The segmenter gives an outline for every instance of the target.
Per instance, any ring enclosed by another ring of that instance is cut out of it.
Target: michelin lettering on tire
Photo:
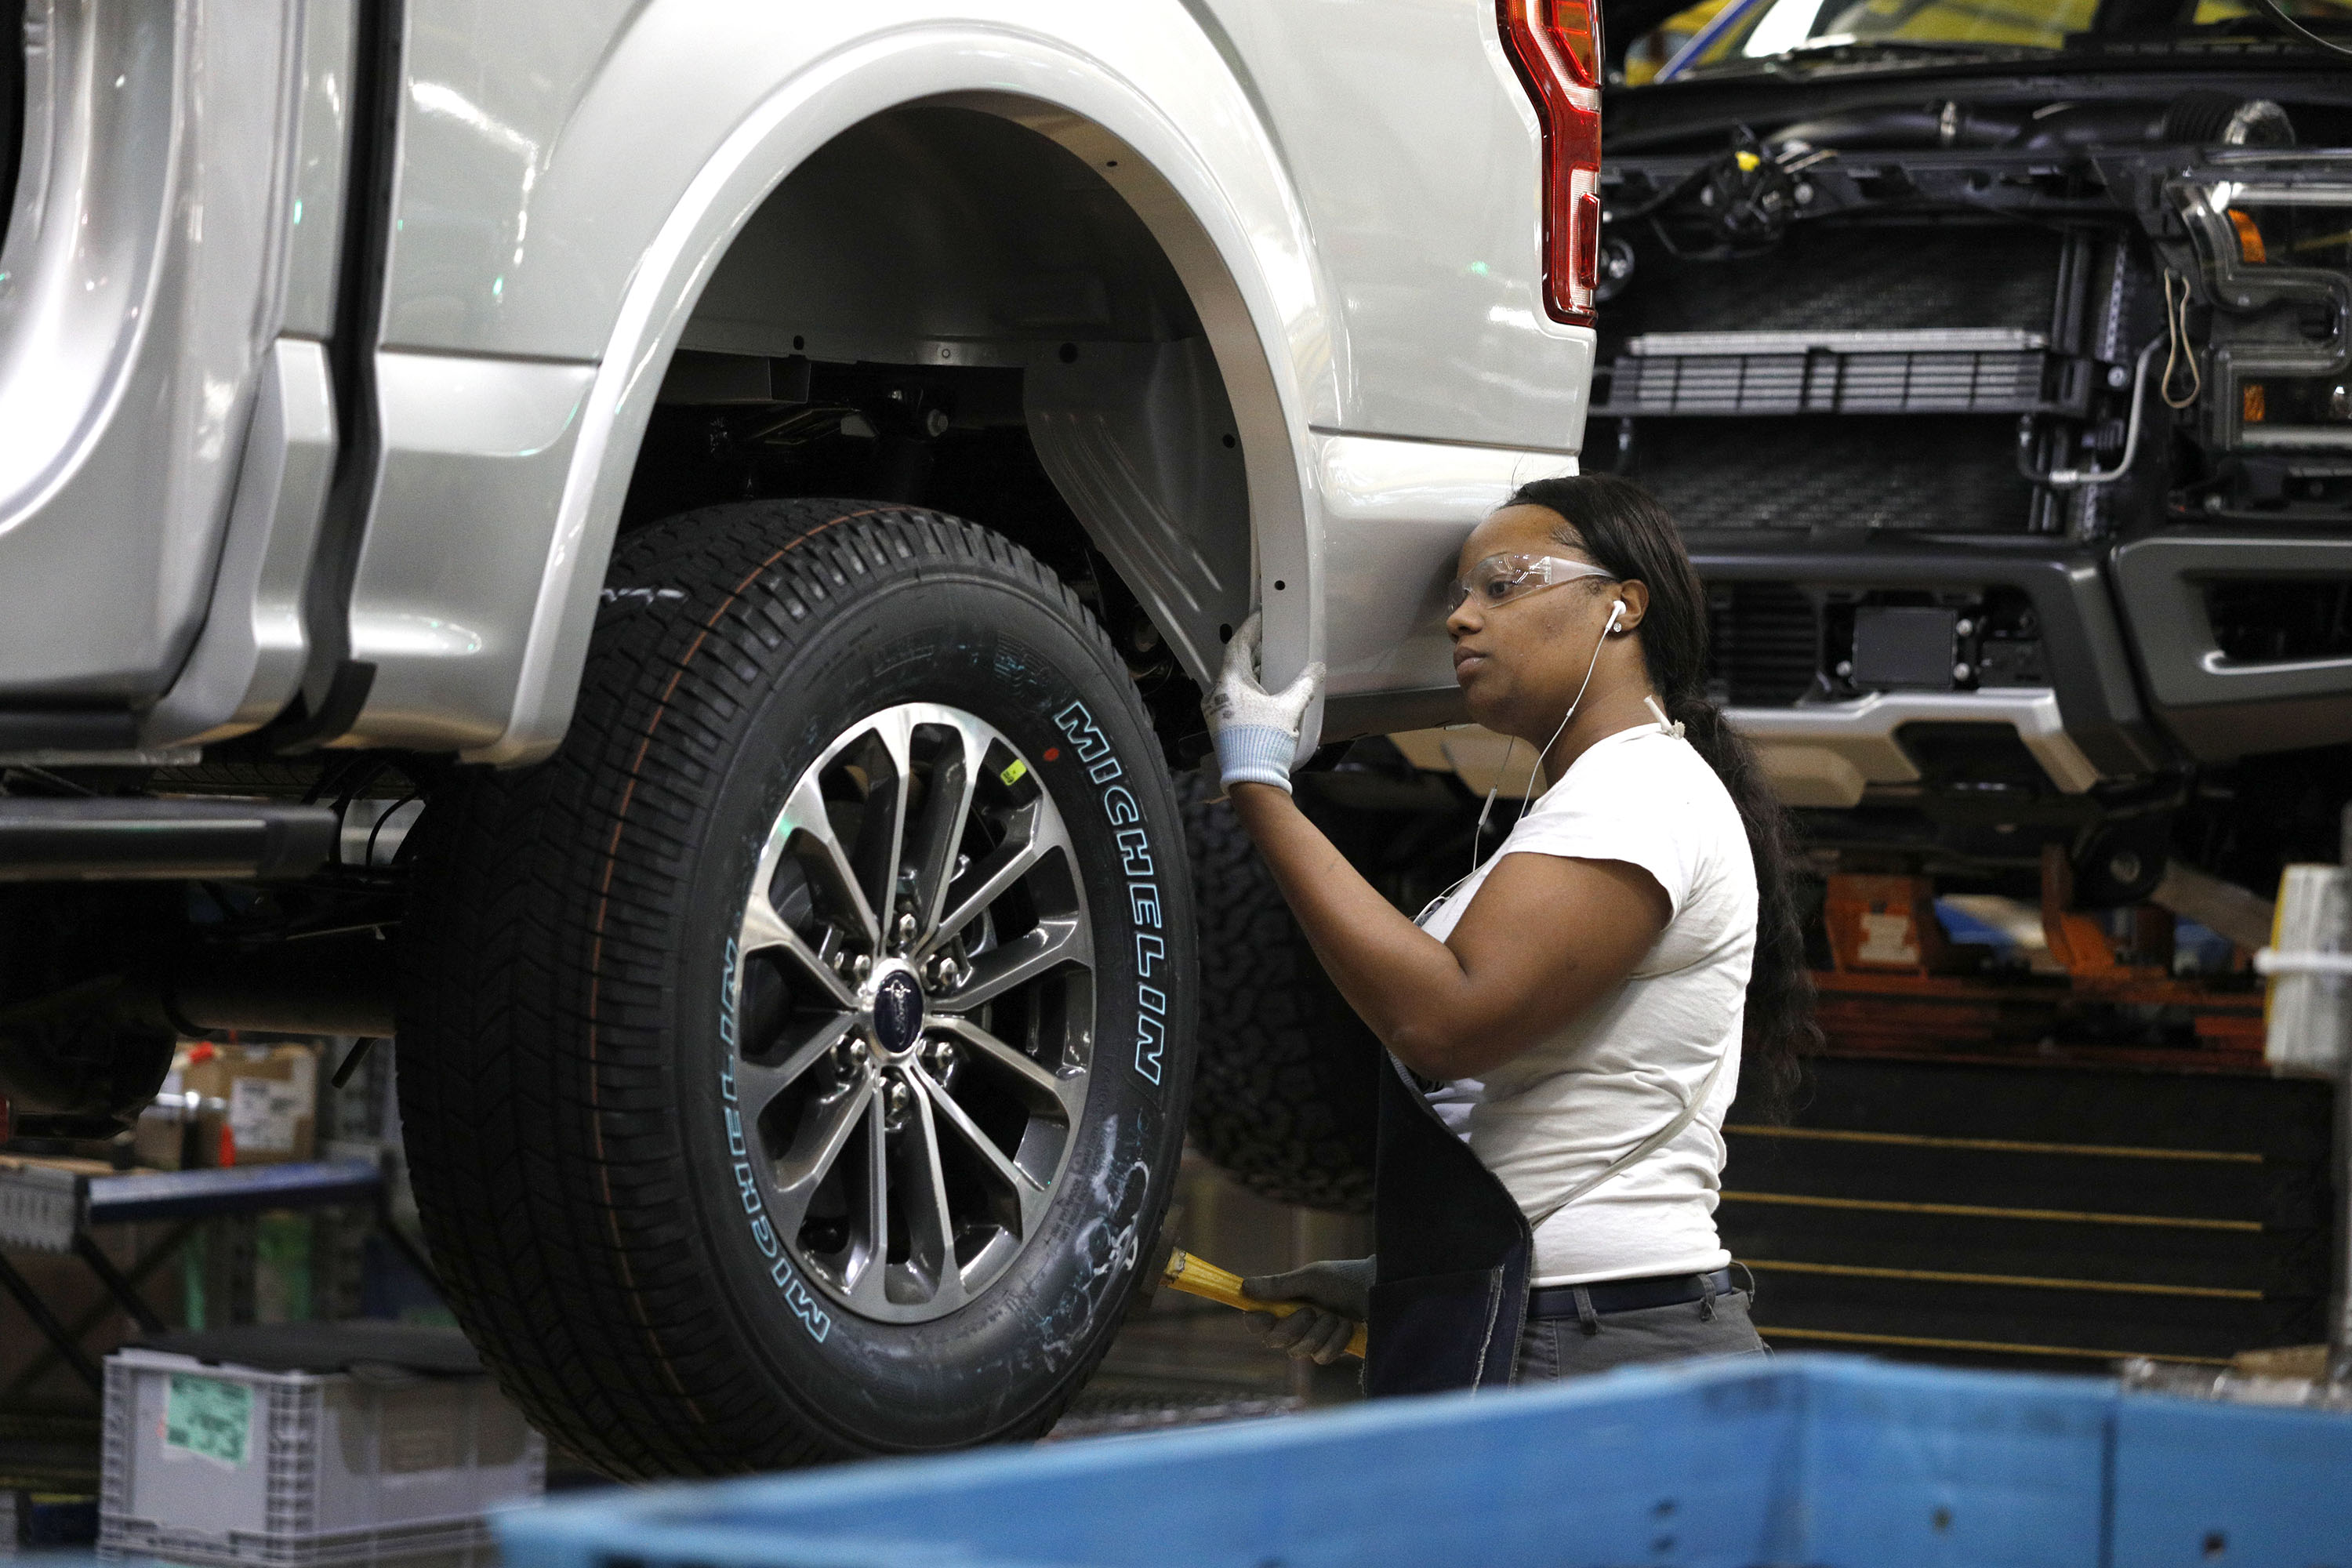
[[[723,1049],[720,1072],[723,1114],[733,1172],[754,1245],[768,1262],[770,1276],[795,1317],[816,1341],[822,1343],[832,1327],[832,1318],[793,1269],[770,1219],[749,1158],[733,1069],[738,1033],[737,1013],[740,957],[738,942],[730,937],[726,943],[721,985],[719,1034]]]
[[[1071,744],[1076,760],[1087,766],[1090,780],[1101,788],[1101,801],[1119,849],[1135,933],[1138,979],[1134,1068],[1138,1075],[1158,1089],[1164,1074],[1168,999],[1163,991],[1147,982],[1166,961],[1166,942],[1161,934],[1160,900],[1150,845],[1140,805],[1125,785],[1116,783],[1125,771],[1084,702],[1074,700],[1055,716],[1055,723]]]

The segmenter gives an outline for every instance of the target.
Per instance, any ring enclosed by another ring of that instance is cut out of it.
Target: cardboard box
[[[318,1049],[306,1045],[249,1046],[200,1043],[183,1047],[163,1091],[226,1100],[236,1164],[264,1164],[304,1161],[314,1157]]]

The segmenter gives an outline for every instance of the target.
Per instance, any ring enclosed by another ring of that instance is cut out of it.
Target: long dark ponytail
[[[1706,695],[1708,623],[1704,590],[1669,514],[1640,486],[1610,475],[1587,475],[1534,481],[1518,488],[1509,503],[1541,506],[1559,513],[1570,526],[1557,536],[1622,581],[1639,579],[1650,588],[1650,603],[1639,631],[1648,672],[1668,716],[1685,725],[1685,738],[1717,773],[1738,808],[1749,839],[1759,886],[1759,928],[1745,1010],[1752,1068],[1767,1116],[1781,1121],[1790,1108],[1801,1070],[1800,1057],[1822,1044],[1794,887],[1795,839],[1787,814],[1771,793],[1754,752]]]

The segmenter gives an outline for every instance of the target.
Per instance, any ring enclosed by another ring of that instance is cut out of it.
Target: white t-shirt
[[[1495,864],[1514,852],[1633,863],[1653,876],[1673,906],[1667,927],[1624,983],[1573,1023],[1475,1080],[1461,1080],[1432,1097],[1437,1110],[1533,1219],[1671,1121],[1725,1058],[1705,1106],[1674,1139],[1555,1215],[1536,1232],[1533,1283],[1549,1285],[1712,1270],[1729,1263],[1713,1222],[1726,1152],[1720,1126],[1736,1092],[1745,996],[1756,935],[1759,897],[1750,847],[1736,806],[1716,773],[1687,742],[1648,722],[1596,742],[1516,825],[1498,850],[1422,922],[1440,941],[1449,935]]]

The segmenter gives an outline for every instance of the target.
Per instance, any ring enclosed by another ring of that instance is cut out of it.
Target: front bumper
[[[2176,754],[2143,704],[2128,643],[2105,577],[2105,552],[2048,540],[1879,535],[1830,540],[1693,530],[1685,536],[1696,566],[1709,584],[1760,583],[1849,593],[2015,590],[2031,601],[2038,619],[2048,686],[1870,693],[1844,702],[1805,699],[1782,706],[1734,706],[1728,717],[1755,742],[1782,797],[1800,805],[1852,806],[1870,786],[1914,783],[1921,772],[1901,742],[1904,730],[1914,723],[1979,723],[2011,731],[2061,793],[2082,795],[2103,781],[2143,777],[2165,766]]]
[[[2116,550],[2113,574],[2156,715],[2192,756],[2207,762],[2352,742],[2352,657],[2312,657],[2257,662],[2229,658],[2212,622],[2206,589],[2224,582],[2285,584],[2352,580],[2352,539],[2205,533],[2159,533]]]

